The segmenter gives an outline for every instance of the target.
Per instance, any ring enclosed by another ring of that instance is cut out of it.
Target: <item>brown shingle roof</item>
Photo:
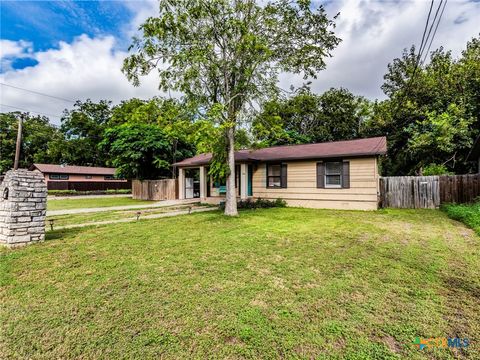
[[[383,155],[387,152],[385,136],[372,138],[310,144],[277,146],[255,150],[243,150],[235,152],[235,161],[277,161],[326,158],[345,157],[372,156]],[[175,164],[177,166],[194,166],[205,165],[209,163],[211,159],[211,154],[201,154],[196,156],[182,161]]]
[[[33,164],[30,169],[37,169],[43,173],[73,174],[92,175],[114,175],[116,169],[114,168],[99,167],[77,166],[64,165],[44,164]]]

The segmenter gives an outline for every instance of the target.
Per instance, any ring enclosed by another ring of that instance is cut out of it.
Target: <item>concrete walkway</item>
[[[185,200],[166,200],[144,205],[137,205],[115,206],[109,207],[87,208],[83,208],[63,210],[57,210],[47,211],[46,216],[53,216],[66,215],[88,213],[101,212],[112,211],[131,210],[153,208],[158,208],[172,206],[188,204],[192,204],[200,202],[200,199],[187,199]]]
[[[140,216],[139,220],[160,218],[171,217],[196,213],[200,212],[204,212],[218,210],[218,207],[209,207],[207,208],[202,208],[198,209],[186,210],[174,211],[165,213]],[[79,228],[89,226],[95,226],[112,224],[121,223],[125,223],[137,221],[136,216],[131,218],[127,218],[115,220],[92,222],[81,224],[76,224],[54,227],[54,230],[70,229],[75,228]]]
[[[130,198],[133,196],[130,194],[106,194],[102,195],[83,195],[57,196],[49,195],[47,198],[48,201],[55,200],[65,200],[80,199],[84,199],[105,198]]]

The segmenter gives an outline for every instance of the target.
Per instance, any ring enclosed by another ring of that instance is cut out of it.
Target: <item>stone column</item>
[[[247,197],[248,176],[247,178],[248,170],[248,165],[243,163],[240,166],[240,175],[239,173],[240,179],[240,183],[241,187],[240,192],[240,198],[242,199],[246,199]]]
[[[179,199],[181,200],[185,199],[185,169],[181,168],[179,168],[178,185],[179,189],[178,187]]]
[[[200,166],[199,170],[200,174],[200,198],[202,199],[206,199],[207,195],[207,174],[206,167],[204,166]]]
[[[11,170],[6,173],[4,180],[0,186],[0,244],[6,245],[12,247],[26,245],[34,242],[43,241],[45,238],[45,226],[47,191],[47,187],[42,174],[37,171],[29,171],[25,169]]]

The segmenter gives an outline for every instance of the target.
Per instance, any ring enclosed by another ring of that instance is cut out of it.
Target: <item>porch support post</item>
[[[200,166],[200,198],[202,199],[206,199],[207,195],[207,176],[206,167],[204,166]]]
[[[242,199],[246,199],[247,197],[247,186],[248,178],[247,180],[248,169],[248,165],[244,163],[243,162],[240,166],[240,198]]]
[[[181,168],[179,168],[178,185],[179,188],[178,189],[179,199],[181,200],[185,199],[185,169]]]

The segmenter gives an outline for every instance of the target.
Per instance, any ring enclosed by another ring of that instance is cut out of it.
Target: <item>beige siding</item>
[[[318,189],[316,186],[316,161],[301,161],[287,162],[287,188],[279,189],[272,189],[266,188],[266,164],[259,164],[253,175],[253,194],[255,198],[264,198],[269,199],[280,198],[285,199],[290,206],[296,206],[320,208],[345,209],[368,210],[373,210],[377,209],[378,175],[376,158],[358,158],[354,159],[343,159],[350,162],[350,188],[346,189],[338,188],[332,188]]]

